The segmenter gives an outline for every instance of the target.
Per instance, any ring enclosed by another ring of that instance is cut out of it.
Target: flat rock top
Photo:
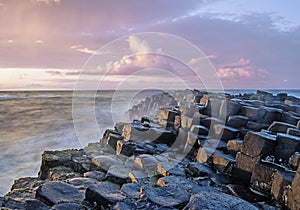
[[[84,194],[80,190],[75,187],[63,182],[46,182],[46,183],[42,185],[38,188],[36,192],[36,196],[38,199],[51,206],[55,204],[64,203],[76,203],[81,202],[84,198]]]
[[[145,187],[144,186],[143,191],[148,199],[152,201],[152,202],[161,206],[168,207],[174,207],[185,203],[188,202],[188,201],[190,197],[189,193],[185,190],[177,187],[163,186],[164,187],[153,188],[149,187]]]
[[[217,192],[219,193],[213,192],[206,191],[198,193],[192,196],[189,203],[188,204],[184,209],[185,210],[191,210],[189,209],[198,210],[204,209],[211,210],[221,210],[219,209],[226,210],[237,210],[241,209],[246,210],[259,210],[255,206],[239,198],[229,195],[222,193]]]

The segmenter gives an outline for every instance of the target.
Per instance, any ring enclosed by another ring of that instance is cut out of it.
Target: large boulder
[[[249,117],[244,116],[240,115],[232,115],[228,117],[227,124],[228,126],[239,129],[239,128],[244,127],[245,127],[248,121],[249,121]]]
[[[85,199],[91,203],[93,203],[92,204],[96,202],[99,210],[101,207],[107,208],[111,205],[112,205],[120,201],[123,201],[126,197],[120,190],[118,185],[116,185],[110,182],[101,182],[101,183],[93,185],[88,187],[85,193]]]
[[[293,125],[287,123],[275,121],[276,122],[274,122],[269,126],[268,130],[275,133],[287,133],[287,131],[289,128],[293,128],[296,129],[297,127]]]
[[[275,156],[278,161],[281,161],[288,162],[289,157],[295,153],[296,152],[300,152],[300,137],[294,136],[287,134],[278,134],[277,137],[277,144],[275,148]]]
[[[237,197],[222,193],[206,191],[204,191],[199,193],[192,196],[191,197],[189,202],[187,206],[184,207],[184,210],[194,210],[209,209],[214,210],[212,209],[233,210],[243,209],[252,210],[258,210],[258,208],[257,208],[251,204]]]
[[[162,207],[175,207],[179,208],[183,206],[188,202],[190,197],[189,193],[185,190],[177,187],[166,186],[155,188],[149,187],[145,186],[147,187],[143,187],[141,191],[146,197],[148,199],[152,202]]]
[[[36,198],[40,200],[50,206],[61,203],[81,203],[84,199],[84,193],[75,187],[69,184],[62,182],[46,182],[46,183],[40,186],[36,191]]]
[[[274,150],[276,145],[276,136],[260,132],[255,132],[249,131],[244,138],[242,147],[241,152],[251,157],[257,157],[259,156],[263,158],[264,157],[274,154]]]

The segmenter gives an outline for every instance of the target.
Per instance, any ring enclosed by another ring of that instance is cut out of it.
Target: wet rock
[[[83,177],[94,179],[98,181],[103,181],[105,179],[105,175],[107,175],[103,172],[99,171],[90,171],[85,173],[84,172]]]
[[[288,191],[287,198],[287,206],[292,210],[296,210],[300,209],[300,167],[298,167],[298,169],[294,179],[292,183],[291,187]]]
[[[295,136],[300,137],[300,130],[298,129],[292,128],[288,128],[287,130],[287,134]]]
[[[187,167],[187,170],[188,168],[190,174],[192,175],[190,176],[198,177],[205,176],[209,176],[214,173],[212,169],[209,167],[203,164],[196,162],[190,162]]]
[[[123,184],[121,188],[121,191],[126,194],[127,197],[135,199],[138,199],[140,195],[140,192],[141,184],[137,182],[133,183]]]
[[[142,189],[142,193],[152,202],[160,206],[167,207],[177,207],[179,208],[184,205],[188,202],[190,197],[188,192],[185,190],[181,189],[177,187],[165,186],[156,188],[148,187],[143,187]]]
[[[231,127],[239,129],[240,128],[245,127],[248,121],[249,121],[249,117],[244,116],[240,115],[230,115],[228,119],[226,124]]]
[[[36,191],[36,198],[40,200],[50,206],[61,203],[80,203],[83,201],[84,197],[84,193],[83,193],[78,189],[66,183],[62,182],[47,182],[39,187]]]
[[[229,195],[223,193],[209,192],[205,191],[199,193],[192,196],[191,197],[189,202],[185,208],[184,206],[184,210],[195,209],[229,209],[227,210],[238,209],[257,210],[257,208],[251,204],[239,198]]]
[[[115,165],[123,165],[122,161],[115,155],[111,155],[107,154],[106,155],[102,154],[104,155],[97,156],[92,159],[92,169],[100,170],[106,173],[110,166]]]
[[[127,156],[132,156],[134,154],[136,147],[136,145],[134,143],[130,142],[128,142],[120,140],[121,141],[117,141],[116,152],[117,155],[121,155],[120,154]]]
[[[263,133],[259,132],[255,132],[249,131],[244,138],[242,147],[241,152],[249,156],[254,157],[259,157],[257,156],[265,157],[274,153],[274,151],[276,144],[276,136],[270,135]]]
[[[217,125],[214,125],[213,130],[214,131],[213,134],[214,138],[220,139],[226,141],[234,139],[238,137],[239,135],[239,130],[231,127],[219,124],[215,124]]]
[[[292,128],[296,129],[296,126],[289,124],[281,122],[278,122],[277,121],[273,122],[269,127],[268,130],[275,133],[287,133],[288,128]]]
[[[289,157],[295,153],[296,152],[300,152],[300,137],[293,136],[288,134],[278,134],[277,137],[277,144],[275,148],[275,158],[276,156],[277,160],[281,160],[285,162],[288,162]]]
[[[131,180],[129,176],[129,174],[131,171],[131,169],[124,166],[116,165],[112,165],[107,172],[106,177],[107,180],[111,182],[116,183],[121,185],[125,183],[129,183]]]
[[[85,210],[88,209],[84,206],[80,204],[74,203],[62,203],[60,204],[55,205],[50,209],[55,210]]]
[[[233,167],[236,162],[234,158],[230,155],[228,155],[218,151],[219,152],[215,152],[213,156],[213,164],[216,169],[221,172],[230,173]]]
[[[101,205],[105,208],[106,208],[120,201],[123,201],[126,197],[120,190],[118,186],[109,182],[102,182],[89,187],[88,187],[85,194],[85,199],[91,203],[92,203],[96,202],[98,208],[99,210]]]
[[[2,207],[3,202],[4,198],[2,197],[0,197],[0,207]]]
[[[287,194],[288,186],[290,186],[295,176],[295,172],[290,171],[290,172],[285,171],[281,170],[277,170],[274,174],[272,184],[271,192],[276,200],[281,202],[284,203],[285,203],[287,198],[286,199]]]

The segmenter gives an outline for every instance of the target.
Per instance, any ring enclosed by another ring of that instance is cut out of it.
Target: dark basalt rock
[[[256,132],[250,132],[252,131],[248,132],[243,141],[241,152],[249,156],[254,157],[260,156],[263,157],[274,154],[274,150],[276,145],[276,136],[270,135],[264,133]]]
[[[199,193],[192,196],[188,204],[184,209],[185,210],[189,210],[194,209],[192,210],[209,209],[221,209],[226,210],[226,209],[230,210],[234,209],[236,210],[241,209],[254,210],[258,210],[258,208],[257,208],[251,204],[239,198],[229,195],[223,193],[209,192],[204,191]]]
[[[269,126],[268,130],[275,133],[287,133],[287,131],[290,127],[291,128],[297,129],[297,127],[293,125],[287,123],[279,122],[276,121],[274,122]]]
[[[176,187],[176,188],[185,190],[188,192],[192,193],[196,193],[202,190],[203,188],[196,182],[192,180],[186,179],[185,177],[175,176],[165,176],[167,177],[163,177],[157,180],[157,185],[163,187],[163,186],[167,186]]]
[[[227,121],[227,125],[231,127],[239,129],[240,128],[245,127],[248,121],[249,121],[249,117],[244,116],[240,115],[233,115],[229,116],[229,117]]]
[[[86,188],[94,184],[97,184],[98,182],[97,180],[88,178],[83,178],[79,177],[81,178],[73,178],[66,180],[67,183],[81,190],[86,190]]]
[[[140,192],[141,184],[137,182],[133,183],[129,183],[122,185],[121,190],[121,191],[127,195],[127,197],[135,199],[138,199],[140,196]]]
[[[213,136],[218,139],[220,139],[226,141],[234,139],[238,137],[240,132],[238,131],[240,130],[231,127],[219,124],[215,124],[217,125],[214,125],[213,130],[214,131]]]
[[[89,158],[88,158],[84,156],[84,151],[82,150],[64,150],[62,151],[45,151],[42,155],[42,163],[40,168],[39,177],[40,178],[45,180],[48,176],[48,172],[50,168],[53,168],[59,166],[63,166],[71,168],[76,172],[83,173],[87,171],[86,164],[90,162]],[[80,157],[81,160],[79,160],[75,157]]]
[[[50,209],[55,210],[86,210],[88,209],[84,206],[80,204],[74,203],[62,203],[60,204],[55,205]]]
[[[95,169],[100,170],[106,173],[110,166],[115,165],[123,165],[123,162],[115,155],[104,154],[102,155],[97,156],[92,159],[92,168]]]
[[[80,190],[73,186],[63,182],[46,182],[46,183],[40,186],[36,191],[36,198],[40,200],[50,206],[61,203],[81,203],[84,199],[84,193],[80,191]]]
[[[122,184],[129,183],[131,180],[129,176],[129,173],[133,170],[124,166],[116,165],[112,165],[107,172],[106,177],[107,180],[114,183],[122,185]]]
[[[203,164],[196,162],[190,162],[187,167],[188,171],[188,173],[192,176],[196,177],[203,176],[209,176],[214,173],[212,169],[209,167]]]
[[[83,174],[84,177],[94,179],[98,181],[104,181],[106,174],[104,172],[98,171],[90,171]]]
[[[91,203],[97,202],[97,207],[99,208],[102,206],[106,208],[109,206],[114,204],[120,201],[123,201],[126,197],[120,190],[119,186],[114,184],[110,182],[102,182],[89,187],[88,187],[85,193],[85,199]]]
[[[293,136],[288,134],[278,134],[277,137],[277,144],[275,148],[275,153],[274,153],[277,160],[281,160],[285,162],[288,162],[289,157],[295,153],[296,152],[300,152],[300,137]]]
[[[160,206],[165,207],[180,207],[184,205],[188,202],[190,197],[189,193],[185,190],[177,187],[165,186],[156,188],[148,187],[144,187],[142,188],[142,192],[146,197],[148,199],[152,202]]]

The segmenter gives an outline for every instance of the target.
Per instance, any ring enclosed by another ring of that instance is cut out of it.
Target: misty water
[[[37,177],[41,160],[41,155],[44,150],[57,150],[73,148],[81,148],[91,142],[99,141],[105,129],[112,128],[116,120],[121,121],[127,119],[125,114],[129,107],[137,103],[143,98],[152,94],[153,90],[141,94],[134,91],[121,91],[117,95],[115,91],[98,91],[97,93],[85,91],[79,93],[74,96],[72,91],[35,91],[31,92],[0,92],[0,195],[3,195],[9,191],[14,179],[27,176]]]

